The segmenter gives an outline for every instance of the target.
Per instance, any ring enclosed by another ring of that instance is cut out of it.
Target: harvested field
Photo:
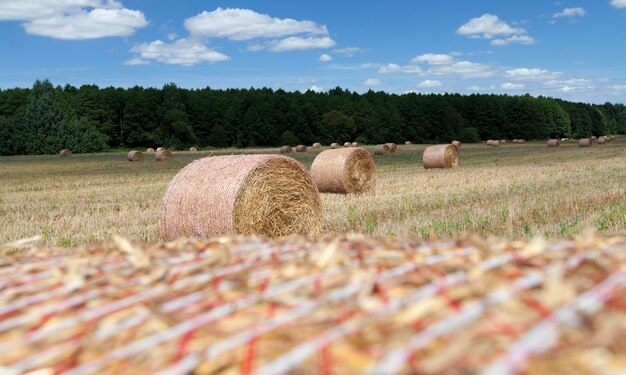
[[[486,241],[471,237],[453,241],[407,242],[389,239],[375,241],[357,236],[330,238],[311,243],[297,238],[273,242],[226,238],[213,241],[181,240],[164,244],[133,244],[119,237],[94,246],[72,249],[32,248],[0,256],[0,283],[3,289],[0,307],[0,369],[9,374],[36,371],[89,374],[112,373],[238,373],[274,374],[279,373],[370,373],[375,374],[408,373],[433,374],[483,373],[490,374],[512,373],[539,374],[625,372],[626,362],[624,307],[626,303],[626,240],[623,236],[599,237],[587,232],[574,240]]]

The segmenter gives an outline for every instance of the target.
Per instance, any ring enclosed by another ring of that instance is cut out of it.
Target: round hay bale
[[[458,149],[456,150],[460,150],[461,146],[462,143],[460,141],[456,140],[455,140],[450,143]]]
[[[394,143],[386,143],[386,144],[389,148],[389,152],[391,153],[395,153],[397,149],[397,145]]]
[[[291,153],[292,151],[292,147],[288,146],[282,146],[280,149],[280,153],[283,154]]]
[[[383,155],[390,152],[390,149],[388,145],[386,144],[379,144],[381,145],[376,145],[374,148],[374,154],[377,155]]]
[[[72,152],[71,151],[67,149],[64,149],[59,152],[60,157],[67,157],[71,156]]]
[[[316,157],[311,166],[311,175],[319,191],[323,193],[333,193],[344,194],[353,193],[358,194],[370,191],[375,187],[376,181],[376,168],[373,160],[370,154],[364,148],[356,148],[329,150],[323,151]]]
[[[154,148],[149,148],[145,151],[148,153],[153,153],[155,152]]]
[[[495,147],[499,147],[500,145],[500,141],[498,140],[492,140],[491,145],[491,146]]]
[[[166,149],[163,147],[159,147],[155,150],[158,152],[159,151],[163,151]]]
[[[173,155],[170,151],[166,150],[156,151],[155,160],[158,161],[168,161],[172,160],[173,156]]]
[[[127,157],[128,161],[134,162],[137,161],[142,161],[144,158],[144,156],[142,152],[134,150],[132,150],[128,152]]]
[[[349,142],[345,142],[344,145],[344,147],[351,147],[351,143]]]
[[[581,147],[591,147],[593,143],[592,139],[590,138],[583,138],[581,139],[580,139],[578,144],[580,148]]]
[[[330,148],[332,149],[336,149],[340,147],[339,143],[331,143]]]
[[[359,147],[359,143],[357,142],[352,142],[351,145],[351,147]]]
[[[560,144],[560,140],[558,139],[549,139],[548,143],[547,144],[548,147],[558,147]]]
[[[500,140],[500,142],[499,140],[500,144],[506,144],[507,142],[507,140]]]
[[[560,140],[563,142],[569,141],[569,138],[561,138]]]
[[[321,148],[321,143],[315,142],[317,143],[313,143],[312,147],[315,148]]]
[[[167,241],[183,236],[195,236],[210,237],[230,235],[250,235],[254,234],[272,237],[286,236],[293,234],[309,236],[316,236],[322,231],[323,220],[320,196],[311,177],[302,164],[289,157],[281,155],[229,155],[225,156],[207,157],[192,162],[184,168],[170,181],[163,199],[161,218],[161,231]]]
[[[405,141],[405,145],[410,145],[413,143],[410,141]]]
[[[607,138],[604,136],[599,136],[597,140],[598,144],[605,144],[607,142]]]
[[[517,143],[520,141],[518,139],[514,139],[513,138],[512,143]]]
[[[198,151],[196,147],[192,147],[188,150],[191,152],[196,152]]]
[[[450,144],[442,144],[440,145],[430,146],[424,151],[423,158],[423,165],[425,169],[438,168],[455,168],[458,166],[459,158],[459,154],[457,148]]]
[[[596,136],[592,136],[591,139],[592,141],[596,141],[597,139],[597,137]]]
[[[307,147],[304,145],[298,145],[296,148],[296,152],[307,152]]]
[[[493,142],[493,140],[489,140],[485,143],[490,146],[491,146]]]

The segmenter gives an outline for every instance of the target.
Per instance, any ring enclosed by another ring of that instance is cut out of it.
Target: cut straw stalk
[[[317,156],[313,162],[311,168],[311,175],[316,184],[319,191],[323,193],[337,193],[341,194],[354,193],[364,193],[374,189],[376,182],[376,170],[374,162],[370,154],[365,150],[361,148],[328,150],[324,151]]]

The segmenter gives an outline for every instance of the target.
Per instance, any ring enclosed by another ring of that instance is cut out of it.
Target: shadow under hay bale
[[[166,150],[156,151],[155,160],[158,161],[169,161],[173,159],[173,155],[170,151]]]
[[[450,143],[458,149],[456,150],[460,150],[462,143],[460,141],[456,140],[455,140]]]
[[[72,155],[72,153],[71,151],[67,149],[64,149],[59,152],[60,157],[68,157]]]
[[[247,235],[256,234],[271,237],[279,237],[293,234],[315,236],[321,232],[323,224],[320,196],[310,175],[300,163],[289,157],[281,155],[232,155],[226,156],[208,157],[194,161],[181,170],[170,182],[163,200],[161,220],[161,227],[164,238],[171,239],[183,236],[195,236],[210,237],[228,235]]]
[[[459,161],[459,154],[457,148],[450,144],[443,144],[428,147],[424,152],[423,157],[423,165],[425,169],[440,168],[457,168]]]
[[[127,157],[128,161],[134,162],[138,161],[142,161],[144,158],[144,156],[142,152],[134,150],[132,150],[128,152]]]
[[[307,147],[304,145],[298,145],[296,148],[296,152],[307,152]]]
[[[377,155],[382,155],[386,154],[390,152],[390,149],[388,145],[386,144],[379,144],[381,145],[376,145],[374,148],[374,154]]]
[[[391,153],[395,153],[397,150],[397,144],[393,143],[386,143],[386,144],[389,148],[389,152]]]
[[[556,147],[560,146],[560,140],[558,139],[550,139],[547,144],[548,147]]]
[[[323,193],[336,193],[341,194],[356,193],[356,194],[368,192],[374,189],[376,182],[376,168],[373,160],[369,152],[362,148],[351,148],[347,149],[326,150],[319,154],[312,163],[311,170],[311,175],[319,191]]]
[[[282,146],[280,149],[280,153],[283,154],[291,153],[292,151],[292,147],[288,146]]]
[[[584,147],[582,148],[591,147],[593,143],[593,142],[591,138],[581,138],[578,143],[579,147]]]

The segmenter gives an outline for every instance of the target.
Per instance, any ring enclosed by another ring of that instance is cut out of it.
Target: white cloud
[[[493,91],[497,88],[496,87],[495,85],[485,86],[480,86],[474,85],[466,88],[466,90],[476,92],[482,92]]]
[[[314,92],[318,93],[323,91],[323,88],[316,85],[312,85],[306,90],[304,90],[305,92],[309,90]]]
[[[244,41],[262,38],[279,38],[297,34],[324,35],[328,34],[326,27],[309,20],[299,21],[287,18],[281,19],[247,9],[231,8],[218,8],[214,11],[210,12],[205,11],[193,17],[186,19],[184,24],[191,35],[210,38],[226,38],[239,41]]]
[[[441,81],[437,80],[425,80],[416,85],[418,86],[416,87],[423,88],[433,88],[440,87],[443,85]]]
[[[626,0],[612,0],[611,3],[612,6],[616,8],[626,8]]]
[[[0,3],[0,20],[27,21],[23,23],[26,33],[59,39],[70,40],[80,40],[107,37],[124,37],[132,35],[135,31],[148,25],[143,12],[124,8],[120,1],[110,0],[31,0],[25,1],[5,0]]]
[[[146,65],[150,63],[149,61],[143,60],[139,58],[133,58],[124,62],[124,65],[134,66],[141,65]]]
[[[424,54],[417,56],[410,61],[413,63],[426,63],[430,65],[443,65],[450,64],[454,62],[454,58],[452,55],[442,54],[437,54],[427,53],[429,54]]]
[[[229,60],[229,57],[223,54],[209,48],[203,44],[198,42],[184,39],[180,39],[173,43],[165,43],[159,40],[149,43],[144,43],[131,48],[131,52],[135,53],[139,56],[129,61],[144,61],[155,60],[167,64],[190,66],[202,62],[214,63]]]
[[[499,19],[496,15],[488,14],[483,14],[481,17],[473,18],[465,24],[459,27],[456,34],[472,37],[481,37],[489,39],[499,35],[526,34],[525,30],[521,28],[516,28],[512,27],[505,22]]]
[[[332,56],[331,56],[327,54],[321,54],[317,61],[326,62],[332,61]]]
[[[172,32],[167,35],[167,39],[170,41],[174,41],[177,37],[177,34],[174,32]]]
[[[433,65],[428,71],[429,74],[436,75],[456,75],[462,78],[484,78],[493,76],[495,74],[493,69],[489,64],[476,63],[468,61],[459,61],[451,64],[443,65]]]
[[[553,79],[563,74],[560,72],[551,72],[547,70],[536,68],[517,68],[515,69],[507,70],[504,72],[506,76],[513,79],[522,80],[540,80]]]
[[[503,39],[494,39],[489,43],[493,46],[506,46],[514,44],[527,45],[535,44],[537,40],[527,35],[516,35]]]
[[[586,14],[586,10],[584,8],[580,7],[575,7],[577,8],[566,8],[562,11],[554,14],[552,18],[569,17],[578,17],[576,16],[582,17]]]
[[[383,83],[378,79],[374,78],[370,78],[363,82],[363,85],[369,87],[376,87],[381,85]]]
[[[271,51],[278,52],[297,50],[301,50],[321,48],[330,48],[336,44],[331,38],[327,37],[318,38],[316,37],[309,37],[305,38],[293,36],[281,40],[271,44],[268,49]]]
[[[351,57],[355,54],[358,53],[362,53],[366,51],[366,49],[364,49],[357,47],[344,47],[346,48],[342,48],[334,49],[333,52],[349,57]]]
[[[423,71],[419,66],[411,65],[399,66],[401,65],[391,63],[383,66],[378,70],[378,73],[383,74],[396,73],[415,74],[419,74]]]
[[[522,83],[515,83],[507,82],[502,84],[501,83],[501,88],[505,90],[520,90],[525,88],[525,85]]]

